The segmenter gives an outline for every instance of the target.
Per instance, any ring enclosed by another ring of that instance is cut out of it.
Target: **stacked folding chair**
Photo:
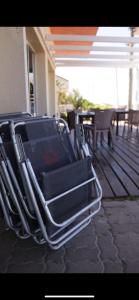
[[[78,154],[74,149],[71,143],[68,127],[64,120],[57,118],[20,116],[15,118],[9,117],[1,122],[0,131],[1,135],[0,140],[0,203],[2,214],[7,226],[13,230],[19,237],[24,238],[32,237],[37,243],[42,244],[47,242],[51,248],[58,249],[87,226],[90,222],[92,218],[99,210],[101,205],[102,191],[97,177],[92,164],[87,145],[86,145],[82,136],[80,140],[78,135]]]

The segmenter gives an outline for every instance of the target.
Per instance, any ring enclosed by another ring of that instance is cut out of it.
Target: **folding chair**
[[[10,113],[0,114],[0,120],[7,119],[12,119],[26,117],[31,117],[32,115],[30,113],[26,112],[12,112],[14,113]]]
[[[50,119],[48,118],[34,121],[23,122],[15,123],[10,121],[11,136],[13,143],[16,157],[25,192],[26,197],[31,203],[44,239],[48,243],[51,248],[55,249],[59,248],[77,234],[90,223],[91,219],[99,210],[101,205],[102,191],[97,177],[91,162],[87,145],[83,143],[82,148],[84,157],[78,161],[70,141],[67,125],[63,120],[54,118]]]
[[[12,140],[11,142],[9,123],[8,121],[5,121],[0,124],[1,139],[0,137],[0,172],[1,176],[0,181],[0,186],[2,190],[0,195],[0,199],[1,209],[5,220],[8,227],[15,231],[16,234],[21,238],[27,238],[30,236],[32,236],[34,240],[40,244],[45,242],[41,239],[40,232],[36,218],[33,216],[31,208],[28,204],[24,196],[24,192],[22,183],[22,179],[19,173],[15,155]],[[25,120],[22,118],[20,119],[16,119],[15,123],[20,121]],[[36,117],[31,120],[37,119]],[[26,122],[28,120],[26,117]]]
[[[3,142],[2,138],[0,137],[0,178],[1,200],[1,206],[7,226],[16,232],[17,235],[21,238],[28,238],[31,234],[29,227],[27,223],[27,219],[23,210],[23,207],[25,207],[25,201],[22,195],[14,170],[17,170],[17,165],[13,149],[11,142],[7,141]],[[1,129],[1,134],[3,137],[3,133]],[[27,211],[27,207],[26,205],[26,209]],[[12,160],[12,165],[11,163]]]

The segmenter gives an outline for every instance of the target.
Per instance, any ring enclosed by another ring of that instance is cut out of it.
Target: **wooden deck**
[[[114,150],[110,149],[110,148],[107,144],[106,139],[101,146],[98,144],[97,152],[93,156],[93,164],[101,184],[103,192],[103,198],[109,198],[132,197],[139,197],[139,140],[135,135],[129,140],[124,138],[123,140],[122,136],[115,137]]]

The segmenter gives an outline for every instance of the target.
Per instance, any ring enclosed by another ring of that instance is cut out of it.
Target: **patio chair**
[[[136,135],[138,135],[139,119],[139,110],[130,110],[129,112],[128,119],[125,121],[123,131],[122,137],[123,136],[125,135],[125,128],[127,124],[128,126],[127,134],[127,138],[128,140],[131,136],[132,130],[134,125],[136,128]]]
[[[10,134],[9,122],[4,120],[0,125],[0,131],[1,135],[0,140],[0,176],[1,174],[0,183],[0,204],[4,219],[6,224],[10,229],[14,230],[17,236],[23,239],[27,238],[31,235],[35,241],[41,243],[41,239],[39,233],[40,229],[39,229],[37,220],[33,214],[32,206],[27,201],[24,195],[24,191],[22,182],[22,178],[20,176],[12,142]],[[15,118],[16,122],[23,121],[27,122],[29,118],[23,118],[19,119]],[[37,118],[32,118],[32,122],[35,119]]]
[[[13,145],[10,139],[10,133],[6,131],[10,129],[5,124],[9,122],[3,122],[3,127],[1,123],[0,152],[0,192],[1,190],[0,197],[0,205],[2,210],[5,223],[10,229],[14,230],[17,236],[23,239],[27,238],[33,234],[30,230],[27,218],[27,212],[30,218],[32,213],[30,213],[23,195],[22,194],[22,188],[19,183],[21,183],[21,178],[19,178],[19,174],[16,159],[14,152]],[[4,131],[3,129],[4,126]]]
[[[95,110],[95,115],[94,124],[88,126],[89,134],[91,134],[91,136],[93,143],[93,150],[96,151],[97,146],[98,134],[100,134],[101,144],[104,139],[104,133],[106,132],[108,135],[108,145],[112,147],[113,149],[113,137],[112,126],[113,110]]]
[[[91,158],[88,153],[87,148],[83,144],[84,156],[81,160],[77,160],[70,140],[67,126],[64,120],[57,119],[38,120],[27,122],[20,122],[15,124],[11,121],[10,125],[15,153],[26,196],[31,203],[43,236],[45,242],[48,242],[49,246],[54,249],[58,249],[59,248],[89,224],[93,216],[99,211],[101,203],[102,191],[97,177],[91,162]],[[65,128],[61,130],[62,126],[60,125],[64,123]]]

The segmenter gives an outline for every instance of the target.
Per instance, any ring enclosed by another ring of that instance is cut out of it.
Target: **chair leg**
[[[138,127],[139,125],[137,125],[137,138],[139,134],[139,128]]]
[[[136,133],[136,137],[138,137],[138,126],[137,124]]]
[[[124,123],[122,135],[122,137],[124,137],[125,131],[125,123]]]
[[[112,129],[110,126],[110,131],[109,132],[111,144],[111,148],[114,149],[114,142]]]
[[[99,132],[96,132],[96,147],[97,149],[98,142]]]
[[[100,132],[100,138],[101,146],[103,143],[104,137],[104,133],[102,132]]]
[[[96,129],[94,127],[93,134],[93,150],[96,151],[96,147],[97,139],[96,134],[97,136],[96,131]]]
[[[108,145],[111,146],[111,133],[109,129],[108,134]]]
[[[128,140],[131,136],[131,132],[132,130],[130,126],[131,125],[128,125],[127,138]]]

